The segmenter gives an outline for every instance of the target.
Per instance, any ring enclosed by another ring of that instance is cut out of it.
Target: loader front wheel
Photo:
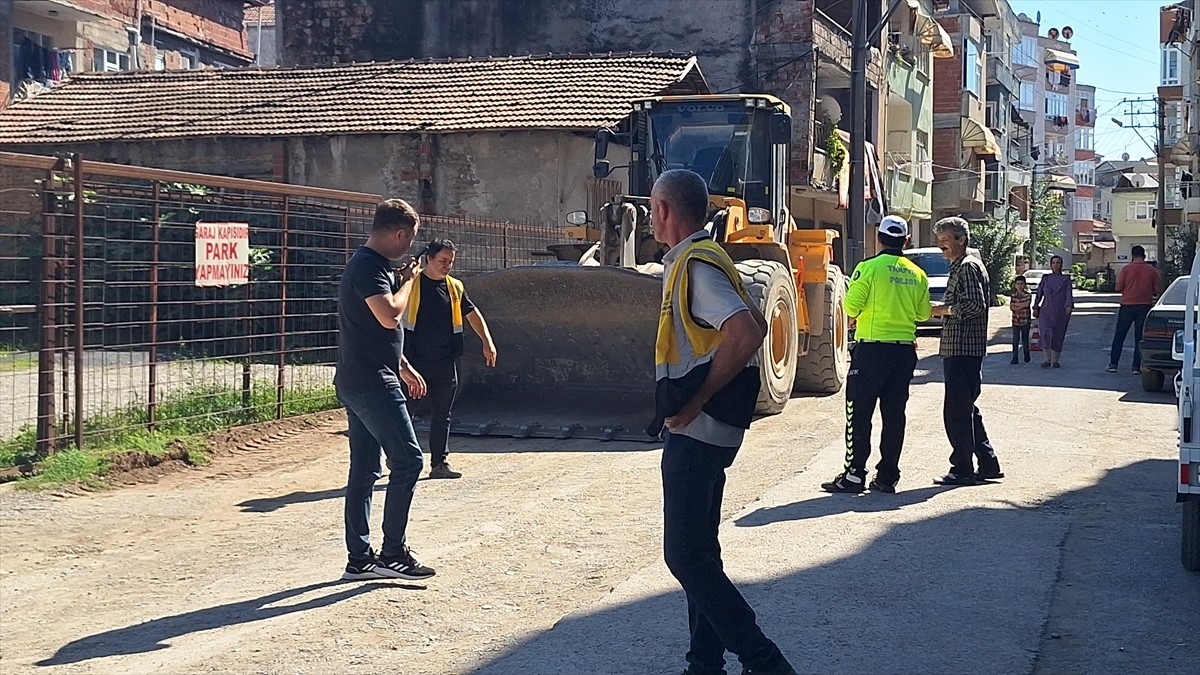
[[[787,267],[778,262],[766,260],[746,260],[736,264],[747,291],[762,312],[767,324],[767,335],[759,351],[760,389],[756,412],[763,415],[778,414],[784,409],[791,393],[797,365],[798,336],[797,331],[797,294],[793,278]]]
[[[844,385],[849,366],[847,320],[843,304],[846,286],[843,274],[838,268],[832,266],[828,268],[822,307],[824,314],[821,333],[809,337],[810,350],[799,361],[794,382],[794,392],[837,393]]]

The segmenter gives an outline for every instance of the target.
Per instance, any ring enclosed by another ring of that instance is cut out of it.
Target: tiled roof
[[[224,136],[264,137],[535,129],[595,129],[616,123],[628,112],[630,99],[667,92],[708,92],[693,56],[673,54],[613,54],[607,55],[558,55],[353,64],[304,68],[258,68],[116,73],[83,73],[33,98],[14,103],[0,113],[0,144],[37,144]]]
[[[275,25],[276,19],[276,8],[273,1],[268,4],[261,6],[249,3],[245,6],[244,13],[244,22],[247,27],[257,26],[261,16],[262,25],[267,26],[271,26]]]

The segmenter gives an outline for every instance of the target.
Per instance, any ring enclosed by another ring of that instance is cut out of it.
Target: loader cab
[[[668,169],[690,169],[707,180],[710,195],[715,198],[728,197],[745,200],[749,223],[774,225],[778,240],[784,240],[781,226],[787,224],[786,183],[788,155],[791,139],[791,116],[787,105],[774,97],[763,95],[655,97],[636,101],[623,134],[603,129],[597,136],[595,176],[605,178],[611,171],[606,156],[609,142],[627,142],[631,151],[628,192],[632,195],[648,196],[656,178]]]

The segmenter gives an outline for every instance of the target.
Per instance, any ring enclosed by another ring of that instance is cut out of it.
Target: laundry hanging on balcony
[[[865,145],[865,180],[866,220],[868,224],[878,224],[888,212],[883,179],[880,169],[880,161],[873,144],[868,141]],[[849,209],[849,186],[850,180],[849,153],[843,156],[842,166],[834,167],[837,177],[838,201],[837,208],[844,210]],[[837,132],[846,149],[850,147],[850,134],[838,128]]]

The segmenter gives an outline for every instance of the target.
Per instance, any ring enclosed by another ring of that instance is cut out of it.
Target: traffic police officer
[[[860,263],[854,270],[844,301],[847,314],[856,320],[856,343],[852,353],[846,391],[846,452],[844,471],[821,487],[828,492],[862,493],[866,488],[866,463],[871,451],[872,418],[878,402],[882,416],[881,457],[869,489],[893,494],[900,477],[899,462],[906,425],[905,409],[916,364],[916,325],[930,317],[931,308],[927,277],[923,270],[902,254],[910,233],[904,218],[889,215],[879,224],[878,239],[882,248],[880,253]]]

